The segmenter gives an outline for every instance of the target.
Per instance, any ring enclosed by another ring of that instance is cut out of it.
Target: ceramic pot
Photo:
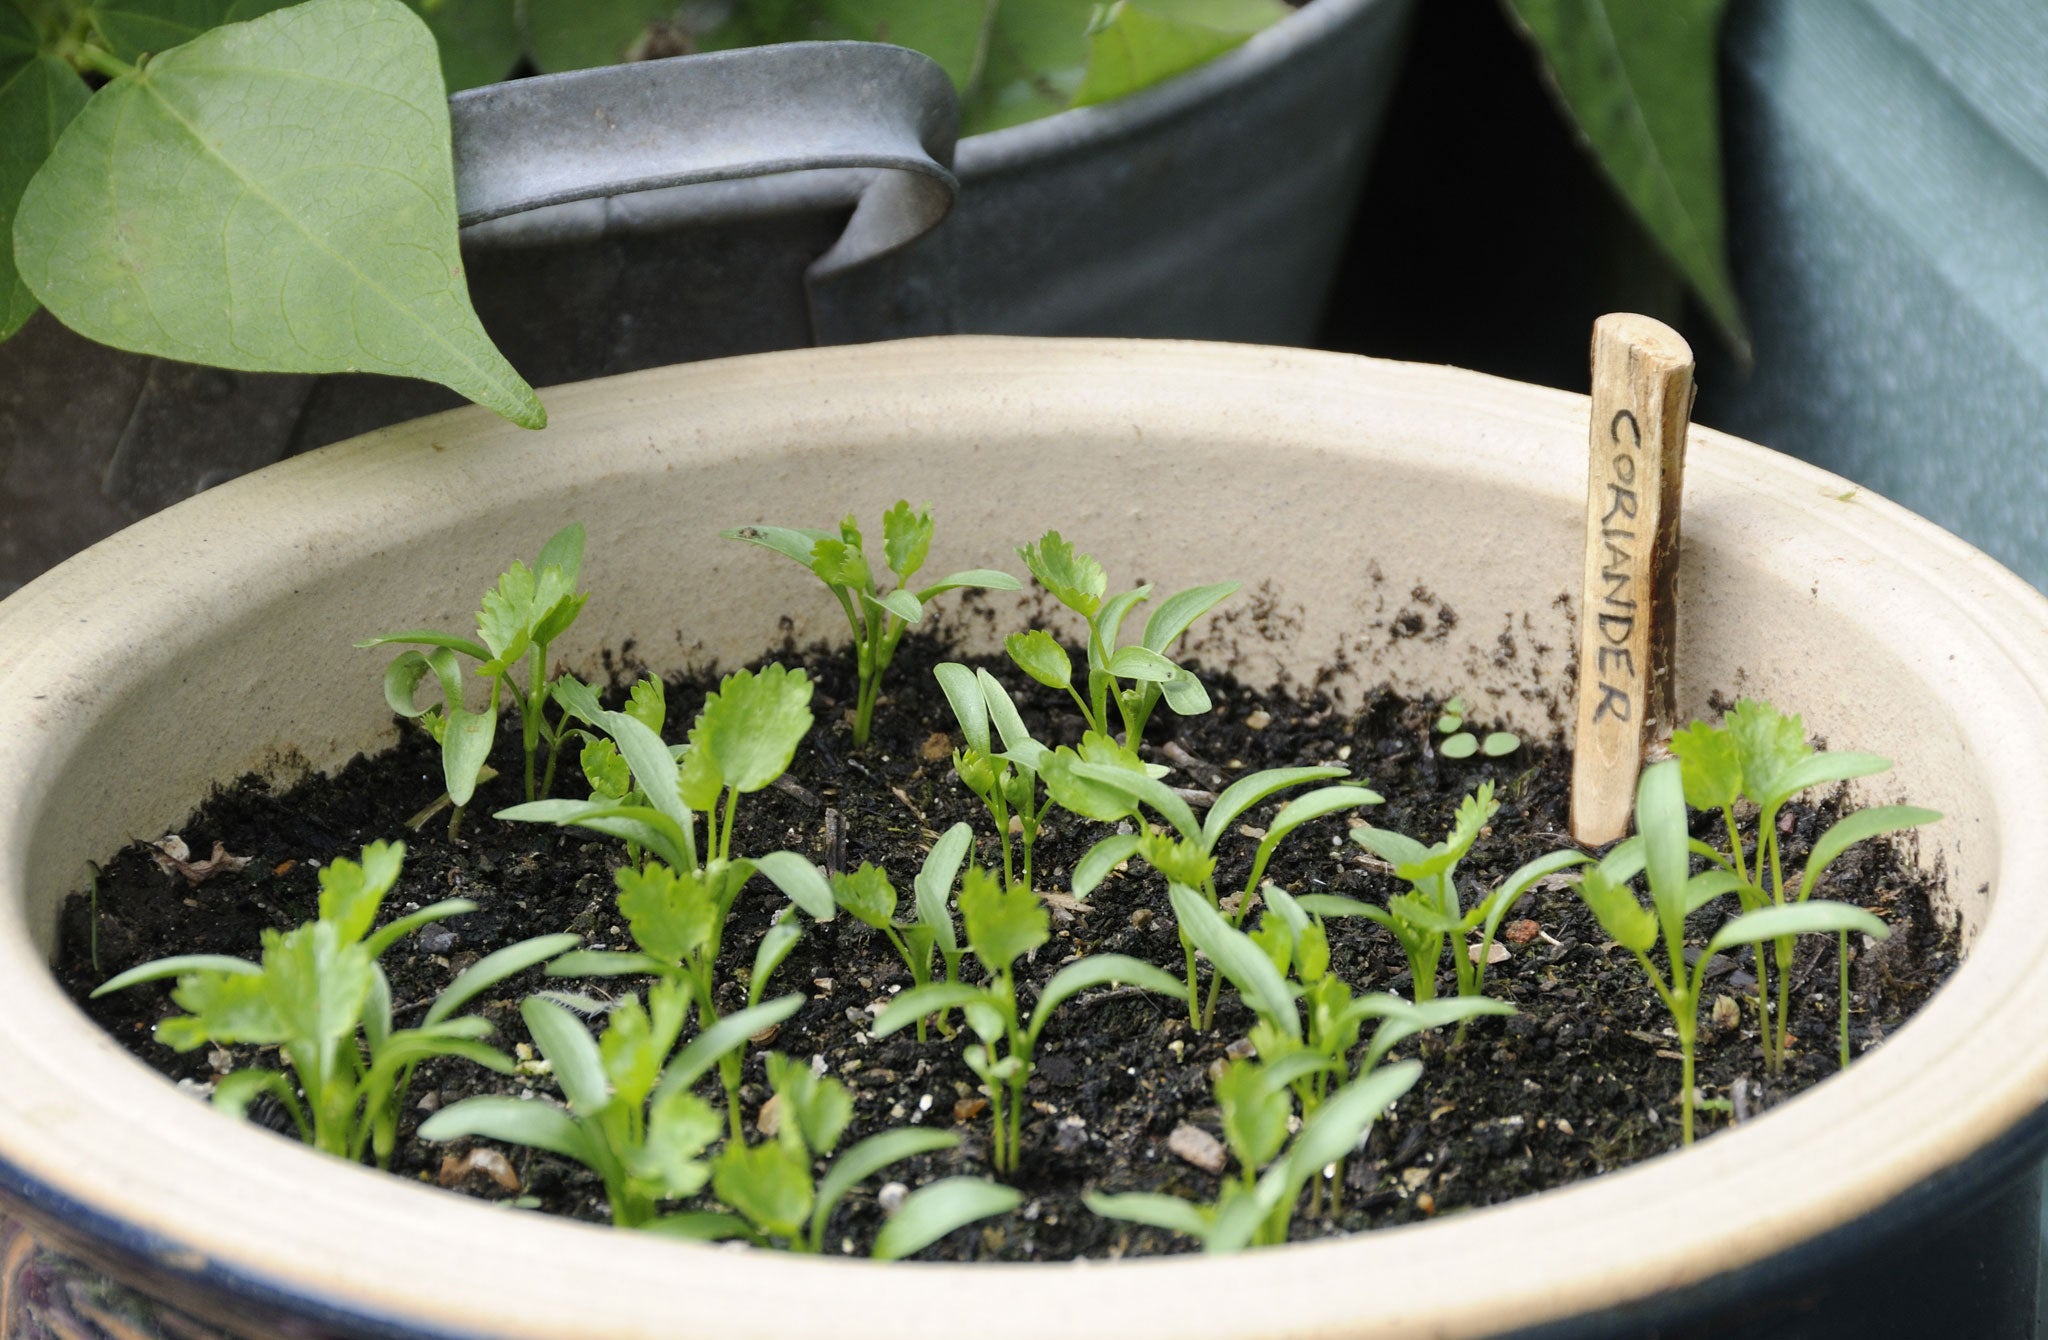
[[[452,99],[466,270],[479,317],[509,359],[536,387],[676,362],[799,346],[943,333],[1154,336],[1308,343],[1315,333],[1402,51],[1413,0],[1317,0],[1215,60],[1134,96],[955,142],[955,95],[936,64],[868,44],[829,43],[724,52],[491,85]],[[408,379],[240,374],[123,354],[80,340],[43,313],[0,351],[0,593],[118,527],[222,480],[304,449],[459,403],[445,388]],[[926,192],[853,267],[842,263],[853,232],[846,213],[877,175],[959,187],[952,215]],[[483,204],[526,212],[474,223]],[[868,53],[833,61],[830,50],[856,46]]]
[[[1408,691],[1461,691],[1524,732],[1549,733],[1569,682],[1588,407],[1582,397],[1436,368],[1248,346],[959,338],[762,356],[634,374],[557,390],[544,437],[464,409],[301,456],[201,495],[92,548],[0,603],[0,1206],[38,1237],[229,1335],[429,1337],[896,1336],[935,1317],[990,1337],[1327,1337],[2020,1336],[2031,1323],[2036,1182],[2048,1081],[2048,828],[2048,603],[2005,570],[1927,523],[1816,469],[1711,431],[1694,431],[1687,474],[1678,673],[1681,711],[1738,689],[1799,709],[1818,736],[1897,760],[1862,799],[1912,798],[1949,816],[1922,834],[1918,859],[1941,870],[1967,956],[1926,1009],[1843,1075],[1690,1150],[1508,1205],[1348,1238],[1235,1255],[1035,1266],[893,1266],[710,1248],[515,1214],[352,1166],[206,1110],[94,1030],[46,972],[60,899],[83,886],[85,861],[181,822],[208,786],[254,769],[333,765],[394,738],[376,660],[347,650],[367,629],[458,624],[501,562],[572,519],[587,525],[589,606],[561,654],[579,668],[628,637],[657,668],[748,660],[783,633],[829,636],[839,611],[802,571],[716,537],[733,523],[873,514],[904,492],[932,503],[949,564],[1007,563],[1011,545],[1055,524],[1119,572],[1174,586],[1242,577],[1263,615],[1196,629],[1197,647],[1255,681],[1343,661],[1342,695],[1382,680]],[[0,1319],[33,1300],[0,1273]]]

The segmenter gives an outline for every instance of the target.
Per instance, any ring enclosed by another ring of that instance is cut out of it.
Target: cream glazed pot
[[[47,971],[59,901],[82,887],[86,861],[181,822],[211,784],[291,759],[325,768],[394,737],[375,665],[347,648],[366,629],[460,625],[502,562],[573,519],[590,529],[584,583],[596,594],[562,655],[582,669],[629,637],[657,669],[754,658],[793,614],[799,638],[829,635],[839,614],[802,571],[717,538],[731,524],[875,514],[900,495],[931,502],[948,565],[1011,564],[1011,546],[1054,525],[1120,572],[1173,587],[1239,577],[1267,616],[1196,629],[1197,647],[1253,679],[1345,661],[1350,683],[1471,694],[1523,731],[1546,733],[1569,682],[1587,427],[1585,398],[1450,370],[1279,349],[1171,343],[956,338],[776,354],[641,373],[550,391],[551,429],[535,435],[467,409],[341,443],[218,487],[103,542],[0,602],[0,1206],[18,1239],[72,1254],[188,1318],[160,1334],[766,1340],[798,1336],[1222,1340],[1226,1337],[2018,1336],[2031,1326],[2048,1022],[2048,606],[2029,586],[1932,525],[1816,469],[1706,429],[1691,435],[1681,571],[1680,707],[1699,714],[1713,692],[1755,692],[1803,713],[1818,736],[1898,761],[1861,798],[1930,804],[1949,816],[1921,837],[1967,939],[1964,965],[1917,1017],[1844,1075],[1688,1151],[1512,1204],[1371,1234],[1236,1255],[1027,1266],[889,1265],[704,1247],[508,1212],[346,1164],[210,1112],[122,1051],[67,1002]],[[1419,587],[1458,616],[1441,638],[1390,636]]]

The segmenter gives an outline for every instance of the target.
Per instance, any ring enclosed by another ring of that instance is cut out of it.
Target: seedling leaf
[[[897,894],[885,871],[871,863],[864,863],[854,871],[842,873],[831,878],[831,888],[837,904],[863,923],[877,930],[884,929],[892,925],[897,903]]]
[[[1723,949],[1816,932],[1859,932],[1880,940],[1888,938],[1889,930],[1882,921],[1864,909],[1847,904],[1822,900],[1811,900],[1806,902],[1765,908],[1736,917],[1723,925],[1710,940],[1706,952],[1709,957]]]
[[[1034,629],[1011,635],[1005,640],[1005,648],[1012,660],[1033,679],[1043,685],[1058,690],[1068,690],[1072,685],[1072,664],[1068,654],[1051,635],[1042,630]]]
[[[812,1216],[811,1233],[815,1248],[834,1209],[852,1188],[888,1166],[915,1155],[958,1147],[959,1137],[951,1132],[929,1129],[900,1128],[884,1131],[857,1142],[834,1160],[823,1179],[818,1183]]]
[[[90,995],[94,998],[143,983],[208,972],[255,977],[262,975],[262,966],[243,959],[222,955],[198,954],[170,957],[148,962],[118,974],[97,987]]]
[[[1188,803],[1162,782],[1145,774],[1113,765],[1077,761],[1069,769],[1070,775],[1085,782],[1112,790],[1128,798],[1132,811],[1140,801],[1164,817],[1185,840],[1200,844],[1204,835]]]
[[[789,1239],[799,1235],[812,1207],[814,1190],[808,1167],[809,1159],[778,1144],[757,1145],[728,1144],[713,1162],[712,1184],[715,1194],[763,1232]]]
[[[1311,782],[1345,776],[1346,769],[1334,766],[1310,766],[1263,770],[1239,779],[1224,790],[1211,805],[1201,829],[1201,842],[1205,849],[1213,850],[1217,842],[1239,816],[1279,791]],[[1325,814],[1358,803],[1376,803],[1380,798],[1358,787],[1357,792],[1371,800],[1354,800],[1320,811]],[[1298,798],[1282,809],[1276,823],[1293,809],[1314,796]],[[1315,816],[1304,811],[1297,824]],[[1330,788],[1313,794],[1328,797]]]
[[[1137,852],[1142,840],[1138,834],[1114,834],[1097,842],[1075,865],[1070,882],[1071,891],[1076,898],[1087,898],[1117,866]]]
[[[919,589],[915,595],[920,602],[928,602],[935,596],[950,590],[964,588],[977,588],[989,590],[1012,591],[1021,589],[1021,582],[1013,576],[1000,570],[972,569],[953,573],[937,582]]]
[[[1024,1200],[1020,1191],[975,1177],[949,1177],[927,1185],[910,1194],[877,1235],[873,1251],[874,1259],[889,1261],[907,1257],[963,1225],[1016,1209]]]
[[[597,1159],[589,1138],[569,1113],[544,1101],[495,1096],[480,1096],[465,1099],[432,1115],[417,1128],[421,1139],[438,1142],[466,1138],[483,1138],[541,1149],[591,1166]]]
[[[836,906],[831,887],[818,867],[800,854],[789,851],[774,851],[752,858],[751,864],[798,907],[817,921],[830,921],[836,914]]]
[[[1228,978],[1262,1019],[1297,1041],[1301,1036],[1301,1021],[1291,991],[1266,954],[1246,935],[1232,927],[1197,891],[1176,883],[1169,888],[1170,899],[1183,934],[1210,959],[1218,971]]]
[[[1106,573],[1095,559],[1079,552],[1055,530],[1048,530],[1036,544],[1027,544],[1018,550],[1032,576],[1063,605],[1085,618],[1092,618],[1100,608],[1107,585]]]
[[[812,558],[819,541],[832,538],[831,534],[821,530],[763,525],[737,527],[721,532],[722,537],[745,541],[771,549],[788,557],[808,568],[812,567]]]
[[[1673,734],[1670,747],[1680,763],[1686,804],[1697,810],[1721,810],[1732,806],[1742,789],[1742,772],[1740,747],[1733,733],[1724,727],[1696,721]]]
[[[748,985],[748,1006],[757,1006],[773,974],[801,939],[801,929],[791,918],[775,922],[764,934],[757,948]]]
[[[969,947],[990,974],[1006,971],[1019,958],[1041,946],[1051,937],[1049,915],[1035,893],[1019,885],[1005,889],[998,877],[977,866],[970,866],[963,879],[958,901]]]
[[[1192,588],[1175,593],[1154,609],[1147,621],[1141,641],[1144,648],[1163,655],[1170,647],[1195,621],[1238,590],[1238,582],[1225,582]]]
[[[1127,646],[1115,649],[1107,658],[1107,671],[1119,678],[1138,682],[1164,684],[1185,673],[1171,660],[1142,646]]]
[[[1157,967],[1125,955],[1105,953],[1090,955],[1060,969],[1045,986],[1032,1013],[1027,1032],[1027,1049],[1034,1044],[1057,1006],[1078,992],[1099,985],[1118,983],[1133,985],[1186,1003],[1187,984]]]
[[[1157,1193],[1105,1193],[1087,1190],[1082,1197],[1087,1209],[1098,1215],[1146,1225],[1200,1239],[1206,1238],[1211,1225],[1210,1217],[1203,1207],[1178,1197]]]
[[[718,690],[708,696],[689,737],[692,757],[701,756],[715,769],[724,786],[741,793],[755,792],[769,785],[787,769],[796,748],[814,721],[810,707],[812,685],[804,671],[772,663],[759,673],[741,669],[722,680]]]
[[[870,1030],[875,1037],[885,1036],[928,1016],[942,1011],[982,1004],[987,994],[985,988],[958,983],[935,982],[907,990],[896,996],[876,1019]]]
[[[1854,812],[1829,828],[1815,844],[1808,858],[1798,891],[1798,901],[1806,902],[1823,872],[1849,847],[1858,842],[1888,833],[1935,822],[1943,817],[1939,812],[1919,807],[1901,805],[1870,808]]]
[[[553,1073],[572,1110],[580,1117],[592,1117],[612,1100],[611,1088],[599,1048],[581,1021],[560,1005],[535,997],[522,1002],[521,1013],[537,1048],[551,1064]]]
[[[898,589],[877,595],[862,591],[861,596],[862,600],[887,614],[893,615],[911,624],[921,621],[923,610],[922,605],[917,596],[907,591]]]
[[[904,584],[922,567],[928,554],[934,528],[929,512],[924,510],[913,511],[907,501],[899,500],[883,516],[885,562],[890,570]]]
[[[770,1002],[726,1015],[708,1027],[682,1049],[667,1065],[656,1097],[693,1086],[720,1058],[756,1034],[787,1019],[801,1008],[805,998],[800,994],[790,993]]]
[[[934,674],[961,728],[963,740],[969,748],[985,755],[994,752],[990,730],[988,705],[974,671],[959,663],[945,662],[934,667]]]

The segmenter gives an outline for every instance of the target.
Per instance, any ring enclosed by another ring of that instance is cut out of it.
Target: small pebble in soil
[[[441,1187],[453,1188],[478,1179],[494,1184],[510,1194],[520,1191],[520,1180],[504,1154],[494,1149],[476,1148],[459,1155],[451,1153],[444,1156],[435,1179]]]
[[[1740,1025],[1740,1009],[1734,997],[1724,995],[1715,996],[1711,1011],[1710,1026],[1715,1034],[1724,1036],[1734,1032]]]
[[[1226,1150],[1222,1143],[1210,1133],[1190,1124],[1182,1123],[1174,1128],[1168,1139],[1168,1149],[1184,1161],[1208,1173],[1221,1174],[1226,1166]]]

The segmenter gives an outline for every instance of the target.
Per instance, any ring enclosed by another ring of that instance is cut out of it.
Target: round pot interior
[[[532,435],[467,409],[326,448],[202,494],[72,559],[0,607],[0,980],[0,1171],[80,1214],[107,1217],[172,1264],[358,1318],[400,1318],[421,1334],[653,1337],[690,1321],[723,1336],[895,1335],[911,1305],[995,1336],[1488,1335],[1687,1286],[1847,1223],[2014,1128],[2048,1091],[2048,917],[2037,894],[2048,865],[2039,810],[2048,791],[2048,608],[2032,590],[1957,540],[1836,478],[1709,430],[1694,430],[1688,461],[1679,629],[1681,709],[1704,714],[1711,694],[1768,696],[1829,743],[1896,759],[1862,798],[1927,803],[1949,816],[1920,839],[1971,945],[1965,965],[1922,1014],[1844,1076],[1688,1152],[1510,1205],[1397,1230],[1243,1255],[1024,1267],[886,1266],[701,1247],[521,1216],[354,1168],[205,1111],[98,1033],[62,998],[45,969],[59,901],[83,886],[86,861],[181,822],[209,786],[250,769],[326,768],[395,737],[379,684],[384,657],[350,644],[389,627],[463,626],[493,574],[572,519],[589,528],[584,584],[595,594],[561,656],[585,672],[619,646],[658,670],[745,663],[771,644],[843,631],[836,605],[796,566],[717,536],[732,524],[870,518],[900,496],[932,504],[936,567],[1017,566],[1012,547],[1053,526],[1102,559],[1115,583],[1242,580],[1245,590],[1191,638],[1205,661],[1265,682],[1339,666],[1332,691],[1354,698],[1369,684],[1469,696],[1525,733],[1562,730],[1568,717],[1586,443],[1585,398],[1447,370],[1288,350],[1160,343],[951,339],[771,355],[643,373],[555,390],[549,431]]]

